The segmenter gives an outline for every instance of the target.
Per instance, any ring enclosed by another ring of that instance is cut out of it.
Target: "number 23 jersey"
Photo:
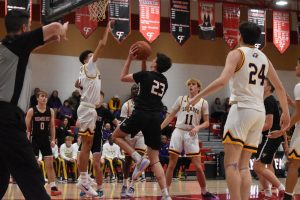
[[[135,110],[140,110],[156,112],[160,112],[163,110],[163,106],[162,99],[167,90],[168,86],[167,78],[162,74],[154,71],[142,71],[133,74],[133,78],[140,86],[140,90],[138,95],[135,101]]]
[[[255,109],[259,111],[265,111],[264,104],[264,100],[263,96],[264,92],[264,82],[268,72],[269,68],[269,61],[265,54],[258,49],[253,47],[254,48],[246,47],[238,48],[242,56],[242,64],[236,69],[235,73],[230,80],[230,86],[231,92],[230,101],[238,103],[238,107],[249,108]]]
[[[201,118],[205,115],[209,114],[208,102],[205,100],[201,98],[193,107],[191,104],[188,112],[186,108],[189,98],[188,96],[179,96],[171,109],[175,110],[179,109],[179,110],[177,114],[177,119],[175,127],[178,128],[186,130],[190,130],[192,129],[196,126],[200,125]]]

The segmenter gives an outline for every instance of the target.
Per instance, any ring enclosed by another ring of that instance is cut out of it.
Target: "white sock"
[[[87,185],[88,183],[88,181],[89,177],[87,172],[80,172],[80,178],[81,182],[83,185]]]
[[[201,192],[202,194],[206,194],[207,192],[207,188],[206,187],[202,188],[201,186]]]
[[[265,196],[270,197],[272,196],[272,189],[270,188],[266,189],[265,190]]]
[[[285,186],[281,183],[278,188],[279,191],[284,190],[285,190]]]
[[[167,188],[163,188],[165,189],[162,189],[162,196],[164,197],[168,197],[169,195],[168,189]]]
[[[50,182],[50,188],[55,187],[56,187],[56,186],[55,182]]]
[[[141,161],[142,157],[137,151],[134,151],[131,155],[131,156],[137,164],[138,163]]]
[[[126,186],[127,188],[128,184],[128,177],[126,180],[124,177],[123,182],[123,186]]]
[[[134,188],[135,184],[135,180],[132,179],[130,183],[130,187]]]

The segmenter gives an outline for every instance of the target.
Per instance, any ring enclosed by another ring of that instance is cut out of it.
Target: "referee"
[[[0,123],[0,136],[1,140],[0,151],[0,199],[2,199],[8,187],[10,174],[14,177],[25,198],[33,200],[46,200],[50,199],[44,187],[44,180],[35,158],[31,145],[26,136],[25,113],[26,109],[29,102],[31,77],[27,65],[30,54],[35,48],[51,41],[57,40],[66,39],[66,33],[68,26],[68,22],[63,25],[57,23],[53,23],[44,26],[33,31],[30,31],[29,22],[29,16],[27,12],[19,10],[12,10],[5,16],[5,25],[7,33],[6,37],[0,43]]]

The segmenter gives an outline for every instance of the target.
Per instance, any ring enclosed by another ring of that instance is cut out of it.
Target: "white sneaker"
[[[132,187],[129,187],[126,193],[126,197],[132,198],[134,196],[134,192],[136,190]]]
[[[148,166],[149,166],[150,162],[148,159],[144,158],[143,157],[139,164],[137,164],[136,163],[135,168],[132,175],[132,180],[136,180]]]
[[[90,185],[96,187],[97,185],[97,184],[95,180],[96,179],[94,179],[89,176],[88,180]]]
[[[127,194],[127,186],[123,185],[121,191],[121,198],[125,198],[127,196],[126,192]]]
[[[79,189],[87,195],[90,196],[94,197],[98,196],[98,193],[90,186],[92,185],[87,184],[89,185],[83,185],[80,180],[76,185]]]

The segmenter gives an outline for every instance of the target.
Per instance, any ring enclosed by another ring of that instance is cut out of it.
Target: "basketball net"
[[[108,4],[108,0],[96,0],[88,6],[89,10],[90,18],[90,20],[97,21],[101,21],[105,19],[106,18],[105,14],[106,8]]]

